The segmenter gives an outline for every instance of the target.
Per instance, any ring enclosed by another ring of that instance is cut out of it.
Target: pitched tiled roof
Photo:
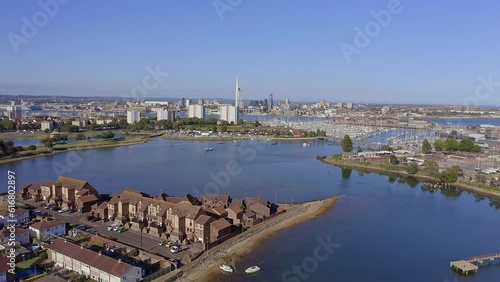
[[[53,243],[48,248],[59,253],[72,258],[90,266],[98,269],[104,272],[109,273],[117,277],[122,277],[132,266],[128,264],[104,255],[100,255],[90,250],[79,246],[69,242],[67,242],[62,239],[58,239]]]
[[[52,227],[60,225],[64,225],[65,223],[61,221],[57,220],[53,220],[49,221],[45,221],[37,222],[29,227],[38,230],[44,230],[49,228]]]
[[[0,257],[0,274],[5,273],[10,269],[9,263],[10,261],[10,259],[6,257]]]
[[[211,223],[210,224],[210,229],[213,230],[222,230],[231,226],[231,224],[226,220],[222,218],[218,220]]]
[[[85,203],[94,201],[98,201],[98,199],[95,195],[91,194],[92,195],[81,196],[77,199],[82,203]]]
[[[79,191],[80,190],[86,185],[88,184],[88,182],[81,180],[73,178],[62,176],[61,176],[57,179],[57,183],[59,183],[69,188],[74,188]]]

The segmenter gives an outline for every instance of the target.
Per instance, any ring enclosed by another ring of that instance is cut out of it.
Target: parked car
[[[173,244],[173,242],[169,241],[164,245],[167,247],[171,247]]]
[[[91,221],[96,217],[92,216],[87,216],[87,218],[85,218],[89,221]]]
[[[160,246],[166,245],[165,244],[169,241],[161,241],[157,244]]]
[[[180,248],[177,246],[172,246],[172,248],[170,250],[171,253],[176,253],[180,251]]]
[[[55,206],[50,209],[53,211],[57,211],[61,210],[61,208],[56,206]]]
[[[69,210],[69,213],[73,213],[77,211],[76,209],[73,209]]]
[[[123,227],[121,227],[116,230],[116,231],[120,233],[122,233],[126,231],[127,231],[127,229]]]
[[[98,221],[102,219],[98,217],[94,217],[92,220],[93,222],[97,222]]]
[[[64,209],[61,209],[57,212],[62,213],[67,212],[71,209],[67,208],[62,208]]]

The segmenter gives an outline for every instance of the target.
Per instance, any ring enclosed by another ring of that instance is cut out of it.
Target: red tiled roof
[[[10,261],[10,259],[6,257],[0,257],[0,273],[6,273],[10,268],[9,264],[8,264]]]
[[[211,223],[210,225],[210,229],[213,230],[222,230],[231,226],[231,224],[226,220],[222,218],[218,220]]]
[[[91,194],[92,195],[81,196],[77,199],[82,203],[85,203],[94,201],[98,201],[98,199],[95,195]]]
[[[75,188],[76,190],[80,190],[85,187],[88,183],[88,182],[81,180],[73,178],[62,176],[61,176],[57,179],[57,183],[61,183],[64,186],[70,188]]]
[[[114,259],[110,257],[104,255],[100,255],[90,250],[79,246],[69,242],[67,242],[62,239],[57,239],[53,244],[48,247],[49,249],[74,259],[105,272],[113,275],[117,277],[122,277],[132,266],[128,264]]]
[[[64,225],[65,223],[61,221],[57,220],[52,220],[50,221],[44,221],[38,222],[30,226],[30,228],[36,229],[39,230],[44,230],[49,228],[52,227],[60,225]]]

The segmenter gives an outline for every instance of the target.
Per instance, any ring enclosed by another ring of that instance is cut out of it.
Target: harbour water
[[[362,174],[355,170],[340,169],[317,161],[316,155],[331,155],[340,151],[340,147],[323,142],[314,142],[311,146],[303,147],[301,142],[279,142],[274,146],[265,141],[245,141],[218,143],[155,139],[148,143],[131,146],[85,151],[76,151],[1,165],[2,174],[8,169],[16,172],[18,184],[56,179],[60,174],[87,180],[102,193],[116,193],[127,187],[153,194],[164,192],[171,195],[214,193],[229,193],[235,198],[260,195],[272,201],[285,202],[307,201],[337,195],[345,195],[330,212],[319,218],[300,224],[276,234],[243,259],[235,264],[236,272],[229,275],[221,274],[217,281],[435,281],[500,281],[500,264],[482,267],[476,275],[466,278],[457,275],[450,271],[448,262],[476,255],[500,251],[500,213],[497,202],[459,191],[427,192],[418,181],[401,179],[370,173]],[[321,240],[338,244],[327,258],[314,264],[310,261]],[[255,275],[245,275],[244,268],[257,264],[263,269]],[[294,265],[303,266],[305,262],[307,271],[302,271],[307,277],[294,274]],[[204,152],[207,147],[213,148],[212,152]]]

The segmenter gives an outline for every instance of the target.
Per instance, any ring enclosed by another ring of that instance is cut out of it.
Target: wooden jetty
[[[455,261],[450,262],[450,266],[453,270],[465,275],[467,275],[471,273],[475,273],[478,271],[479,267],[474,263],[479,263],[481,266],[486,260],[490,263],[494,261],[496,259],[500,258],[500,252],[496,253],[488,254],[484,255],[480,255],[472,257],[467,258],[463,260]]]

